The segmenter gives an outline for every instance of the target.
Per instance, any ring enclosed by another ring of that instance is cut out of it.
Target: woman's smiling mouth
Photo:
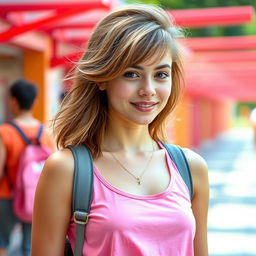
[[[158,103],[159,102],[146,101],[142,101],[140,102],[131,102],[131,103],[134,107],[137,110],[143,112],[149,112],[153,110]]]

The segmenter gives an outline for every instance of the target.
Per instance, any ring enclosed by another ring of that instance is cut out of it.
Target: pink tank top
[[[122,191],[112,186],[101,174],[98,169],[94,165],[94,189],[90,215],[85,234],[85,241],[83,249],[83,256],[168,256],[194,256],[193,242],[195,233],[195,220],[192,212],[190,198],[187,187],[175,166],[166,151],[166,159],[171,178],[168,188],[160,194],[142,196],[130,194]],[[74,249],[75,231],[75,225],[72,219],[68,231],[68,235],[73,249]]]

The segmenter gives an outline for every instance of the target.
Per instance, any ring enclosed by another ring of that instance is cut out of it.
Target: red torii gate
[[[99,0],[87,1],[58,2],[60,1],[48,3],[27,3],[24,0],[23,4],[17,4],[15,1],[9,0],[9,3],[0,3],[0,13],[5,19],[14,25],[0,33],[0,43],[9,40],[15,36],[19,35],[28,31],[37,30],[47,32],[57,29],[69,29],[88,28],[90,29],[112,8],[108,5],[102,3],[104,2]],[[253,14],[253,8],[250,6],[244,6],[242,7],[230,7],[208,8],[203,9],[180,10],[166,11],[169,13],[175,18],[177,25],[185,27],[198,27],[207,26],[241,24],[251,21]],[[69,18],[76,16],[76,20]],[[92,11],[94,16],[89,16]],[[87,15],[77,16],[82,13]],[[33,12],[37,11],[37,15]]]

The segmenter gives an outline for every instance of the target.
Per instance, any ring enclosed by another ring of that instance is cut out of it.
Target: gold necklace
[[[147,168],[153,157],[154,149],[153,144],[152,142],[152,147],[153,149],[151,155],[144,168],[142,172],[138,177],[136,176],[124,166],[121,162],[114,154],[115,153],[109,152],[114,159],[118,162],[120,166],[136,180],[138,185],[141,185],[141,179],[147,169]]]

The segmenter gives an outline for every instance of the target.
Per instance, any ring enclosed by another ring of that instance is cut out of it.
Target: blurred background
[[[38,84],[40,95],[33,114],[46,124],[57,111],[61,96],[73,84],[63,80],[86,47],[86,43],[95,24],[114,7],[129,3],[157,4],[166,9],[167,13],[173,16],[176,24],[184,29],[185,38],[179,39],[184,49],[185,61],[185,80],[186,84],[182,101],[169,123],[167,130],[170,140],[182,146],[192,148],[203,156],[208,162],[211,194],[209,209],[209,255],[214,256],[228,255],[237,256],[256,255],[256,130],[251,113],[256,106],[256,27],[255,14],[256,0],[147,0],[141,1],[90,0],[0,0],[0,123],[10,120],[7,98],[8,86],[17,79],[23,78]],[[19,232],[13,234],[13,242],[10,248],[10,255],[19,256],[15,246],[19,241]]]

